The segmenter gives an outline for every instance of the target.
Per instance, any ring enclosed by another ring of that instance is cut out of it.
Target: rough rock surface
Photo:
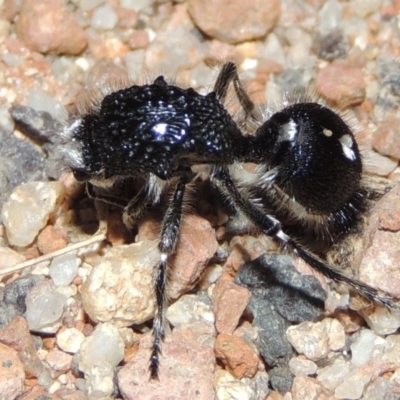
[[[265,36],[268,31],[272,29],[279,17],[280,11],[280,3],[276,0],[266,2],[258,0],[252,0],[244,2],[240,1],[218,0],[205,3],[200,0],[190,0],[188,3],[189,11],[197,26],[206,34],[223,42],[232,43],[236,43],[259,38]]]
[[[141,340],[139,350],[127,365],[122,368],[118,375],[118,381],[121,392],[125,399],[131,400],[139,398],[145,400],[155,399],[162,393],[165,400],[182,399],[208,399],[214,397],[213,378],[215,367],[215,358],[212,346],[202,344],[204,337],[210,335],[207,325],[195,324],[175,328],[172,333],[167,336],[163,344],[163,353],[161,361],[160,374],[161,380],[148,382],[148,362],[150,354],[151,335],[147,335]]]
[[[80,54],[85,48],[87,44],[86,36],[84,31],[78,24],[71,13],[63,5],[59,0],[47,0],[43,1],[33,0],[24,0],[21,7],[20,14],[17,25],[17,32],[25,43],[33,50],[44,53],[68,54],[73,55]]]

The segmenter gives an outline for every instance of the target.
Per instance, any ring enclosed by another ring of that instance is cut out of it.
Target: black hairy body
[[[251,151],[251,161],[261,166],[259,181],[251,186],[257,197],[263,199],[264,204],[270,214],[275,215],[291,233],[302,232],[298,240],[303,241],[310,235],[309,246],[317,241],[321,247],[321,241],[328,246],[337,241],[339,237],[349,232],[356,224],[361,213],[367,210],[367,192],[362,182],[362,163],[360,154],[352,132],[345,122],[333,111],[317,103],[303,102],[291,105],[276,113],[257,130],[255,134],[249,137]],[[299,131],[290,138],[285,130],[294,129]],[[290,225],[295,227],[289,230]]]
[[[177,171],[196,164],[221,162],[229,164],[242,158],[242,135],[239,129],[217,98],[214,92],[202,97],[192,89],[185,89],[169,85],[160,76],[152,85],[134,86],[107,95],[103,100],[98,110],[83,116],[78,125],[74,130],[74,140],[82,144],[82,156],[81,163],[73,166],[75,176],[81,179],[98,179],[123,178],[142,173],[152,173],[164,180],[171,178]]]
[[[232,83],[240,103],[247,116],[253,116],[253,104],[243,89],[233,63],[228,63],[223,66],[211,93],[204,96],[191,89],[183,89],[166,83],[162,76],[149,85],[135,86],[106,95],[98,106],[72,120],[63,132],[65,161],[78,180],[86,181],[89,195],[95,199],[122,207],[124,223],[129,227],[133,226],[148,204],[158,202],[167,184],[174,194],[168,199],[161,229],[159,248],[161,254],[155,278],[157,309],[153,327],[154,340],[150,362],[151,378],[158,378],[161,343],[164,336],[164,316],[167,259],[174,252],[179,236],[185,187],[195,178],[195,167],[208,165],[211,183],[232,208],[245,217],[258,231],[271,237],[317,270],[333,280],[347,283],[368,299],[400,311],[389,295],[345,275],[311,252],[309,242],[322,239],[323,246],[329,247],[353,229],[366,206],[366,193],[362,183],[362,163],[357,144],[349,127],[337,113],[317,103],[301,102],[288,106],[265,121],[250,135],[245,135],[223,106],[228,88]],[[145,184],[133,198],[127,201],[114,195],[113,184],[134,177],[144,178]],[[237,164],[243,162],[253,162],[259,166],[249,184],[234,175]],[[109,189],[99,194],[95,186]]]

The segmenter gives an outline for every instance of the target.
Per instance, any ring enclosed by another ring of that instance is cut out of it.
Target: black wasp
[[[210,166],[210,180],[221,195],[259,231],[273,238],[300,257],[315,269],[334,280],[347,283],[367,298],[399,311],[390,296],[343,274],[310,252],[296,231],[296,227],[309,235],[331,244],[339,237],[350,230],[365,207],[365,194],[362,185],[362,161],[352,131],[338,114],[326,107],[313,102],[301,102],[288,106],[265,121],[250,135],[245,134],[224,106],[229,86],[233,84],[240,103],[247,116],[253,116],[254,105],[242,87],[235,64],[228,62],[222,67],[211,94],[202,95],[191,89],[184,89],[168,84],[161,75],[151,84],[130,87],[106,95],[98,106],[73,119],[64,130],[64,158],[78,181],[86,181],[89,195],[99,200],[122,207],[125,225],[132,227],[147,205],[158,201],[167,181],[173,188],[173,196],[169,199],[163,220],[159,244],[160,256],[155,283],[157,306],[153,327],[154,338],[150,362],[151,378],[158,378],[161,343],[164,336],[164,311],[167,262],[178,241],[185,187],[196,176],[191,168],[201,165]],[[114,184],[139,175],[147,182],[128,203],[113,195],[111,191]],[[232,169],[240,162],[252,162],[258,165],[257,178],[249,189],[233,178]],[[110,190],[100,196],[93,186]],[[255,199],[262,197],[262,206]]]

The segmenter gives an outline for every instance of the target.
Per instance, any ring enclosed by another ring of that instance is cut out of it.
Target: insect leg
[[[230,83],[233,82],[234,88],[239,101],[245,112],[246,118],[250,117],[255,118],[254,108],[254,104],[245,91],[241,82],[238,75],[236,64],[232,62],[228,62],[223,65],[215,83],[213,90],[216,94],[218,100],[222,103],[226,100],[227,93]]]
[[[94,202],[99,222],[99,226],[97,232],[97,234],[101,233],[106,234],[107,230],[107,223],[109,212],[109,205],[114,205],[122,208],[126,206],[127,202],[125,199],[110,195],[96,192],[94,185],[87,181],[86,186],[86,191],[89,197],[94,200]]]
[[[310,253],[302,246],[286,234],[283,230],[280,222],[271,216],[265,214],[264,211],[249,200],[243,197],[230,176],[229,172],[226,168],[216,167],[212,173],[212,180],[220,192],[230,199],[236,208],[242,212],[262,233],[272,237],[280,243],[287,247],[316,270],[334,281],[343,282],[351,286],[367,299],[385,306],[400,312],[400,308],[389,294],[378,290],[360,281],[347,276]]]
[[[95,186],[93,185],[89,182],[87,182],[86,185],[86,191],[90,199],[101,201],[110,205],[114,205],[118,207],[123,208],[127,206],[127,200],[119,197],[107,194],[99,193],[98,193],[94,190]]]
[[[123,221],[126,227],[131,230],[138,220],[142,215],[146,208],[149,198],[149,194],[144,185],[139,191],[133,199],[129,201],[128,205],[124,206],[123,217]]]
[[[146,183],[129,202],[126,199],[115,196],[108,193],[99,193],[95,191],[93,185],[89,181],[86,185],[86,189],[88,196],[96,201],[96,207],[98,210],[99,215],[106,214],[101,208],[100,211],[98,202],[101,202],[123,208],[123,221],[126,227],[131,230],[143,213],[147,205],[155,196],[152,192],[151,177],[149,177]]]
[[[161,353],[161,343],[165,335],[164,324],[165,288],[167,276],[167,263],[169,255],[173,253],[178,240],[181,220],[182,216],[182,206],[186,180],[182,177],[177,183],[173,197],[169,204],[162,223],[161,238],[158,246],[161,253],[160,262],[156,273],[155,288],[157,307],[156,313],[153,324],[153,342],[150,360],[150,368],[151,379],[157,379],[159,371],[159,356]]]

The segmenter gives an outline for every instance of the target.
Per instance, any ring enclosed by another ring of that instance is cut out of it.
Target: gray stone
[[[85,339],[85,337],[82,332],[75,328],[67,328],[57,334],[57,344],[63,351],[74,354],[80,350],[81,346]]]
[[[3,223],[6,229],[8,241],[12,245],[24,247],[32,243],[39,232],[46,224],[50,215],[55,209],[58,202],[63,194],[63,185],[59,182],[29,182],[16,187],[8,200],[3,205],[1,214]]]
[[[175,327],[184,324],[192,323],[196,321],[203,321],[214,325],[214,315],[212,309],[211,300],[205,296],[201,296],[189,294],[181,297],[174,303],[170,306],[168,308],[165,315],[168,321]]]
[[[110,367],[115,368],[124,357],[124,343],[116,327],[110,323],[104,323],[96,326],[96,327],[91,336],[87,337],[81,347],[81,350],[79,354],[79,369],[87,374],[93,366],[102,366],[104,362],[111,366]]]
[[[66,303],[66,297],[57,292],[49,281],[44,281],[31,289],[26,298],[26,318],[28,322],[30,330],[45,333],[55,333],[61,325],[62,317]]]
[[[334,391],[337,386],[342,383],[349,373],[350,371],[350,364],[342,360],[338,360],[333,364],[324,368],[319,369],[317,373],[317,378],[322,384],[326,388],[331,391]]]
[[[19,139],[9,132],[0,131],[0,186],[2,189],[0,193],[0,209],[9,197],[13,189],[24,182],[42,180],[46,180],[45,167],[46,163],[44,155],[28,142]]]
[[[72,281],[78,274],[78,269],[81,263],[80,258],[76,254],[72,253],[68,253],[57,257],[54,257],[50,265],[49,272],[51,278],[56,286],[65,286],[69,285]]]
[[[4,289],[3,300],[5,304],[14,306],[18,314],[16,315],[23,315],[26,311],[26,305],[25,301],[27,295],[32,288],[42,282],[43,282],[44,278],[43,276],[33,275],[26,275],[16,279],[6,284]]]
[[[315,374],[317,370],[317,366],[313,361],[298,357],[294,358],[293,358],[289,361],[289,365],[292,372],[295,376],[304,376],[313,375]]]
[[[256,396],[261,394],[254,391],[249,382],[245,379],[238,380],[233,377],[229,372],[223,370],[219,372],[216,379],[215,388],[215,400],[251,400],[256,399]]]
[[[303,275],[296,270],[291,261],[290,257],[281,255],[263,255],[251,262],[243,265],[238,272],[236,279],[237,283],[250,289],[252,288],[259,289],[261,295],[275,306],[280,315],[288,321],[298,323],[304,321],[314,320],[322,315],[326,293],[316,278],[310,275]],[[292,306],[296,303],[296,307]]]

